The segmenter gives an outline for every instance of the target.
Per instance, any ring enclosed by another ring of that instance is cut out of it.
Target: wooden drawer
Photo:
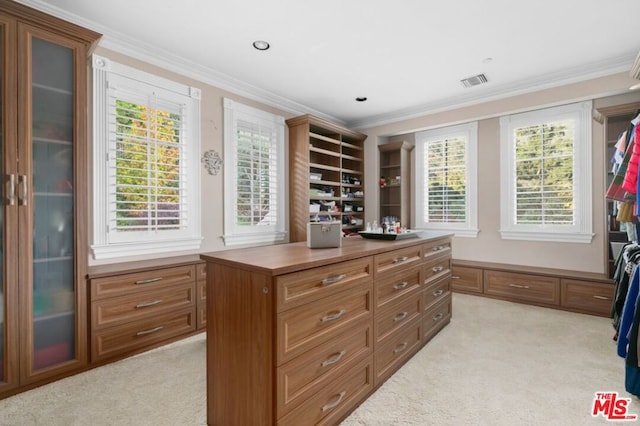
[[[129,295],[154,289],[173,287],[183,284],[195,282],[195,277],[196,269],[194,265],[158,269],[142,272],[116,275],[107,277],[91,279],[91,300],[93,301],[109,297]]]
[[[376,280],[375,287],[375,301],[376,307],[382,307],[402,298],[407,295],[420,289],[421,285],[421,268],[415,267],[407,270],[401,271],[395,274]]]
[[[100,299],[91,303],[91,322],[92,332],[106,327],[119,325],[134,321],[140,321],[153,316],[169,312],[177,309],[195,306],[195,287],[193,283],[184,283],[171,288],[157,289],[125,296]]]
[[[451,295],[450,293],[443,299],[426,309],[423,316],[422,325],[423,344],[428,342],[438,331],[448,323],[449,323],[452,315],[452,310]]]
[[[280,365],[305,351],[325,342],[337,337],[352,324],[368,318],[371,322],[372,314],[372,284],[365,287],[361,286],[356,290],[340,293],[312,304],[307,305],[278,314],[277,319],[277,364]]]
[[[468,293],[476,293],[483,294],[483,270],[479,268],[472,268],[453,265],[452,268],[452,288],[454,291]]]
[[[423,245],[423,256],[425,260],[429,260],[438,257],[444,256],[451,257],[451,240],[449,239],[440,240],[432,241]]]
[[[446,277],[437,281],[424,290],[423,295],[423,305],[425,310],[429,309],[431,306],[448,297],[450,297],[450,279]]]
[[[204,262],[196,264],[196,280],[206,280],[206,276],[207,266],[206,262]]]
[[[304,401],[316,394],[321,388],[331,383],[344,374],[350,368],[364,357],[370,357],[373,352],[373,338],[369,321],[363,323],[355,324],[337,338],[313,350],[299,356],[277,369],[277,385],[282,391],[277,393],[277,406],[278,418],[289,412]]]
[[[566,308],[576,311],[604,316],[609,316],[611,312],[615,288],[612,283],[602,283],[585,281],[568,279],[561,279],[561,305]]]
[[[420,345],[421,339],[421,321],[415,321],[409,326],[394,335],[385,343],[376,347],[374,359],[374,364],[375,384],[376,386],[387,378],[409,358],[417,349]]]
[[[449,277],[451,273],[451,258],[447,257],[439,257],[430,259],[424,266],[424,276],[423,278],[425,286],[429,286],[436,281],[444,277]]]
[[[276,277],[276,281],[278,312],[326,297],[348,289],[353,289],[372,282],[372,257],[366,257],[329,266],[315,268]]]
[[[99,361],[122,354],[127,354],[170,338],[186,334],[195,330],[195,306],[167,314],[161,315],[141,321],[120,326],[108,328],[100,331],[92,332],[92,349],[91,354],[93,362]]]
[[[524,301],[536,304],[559,305],[560,301],[560,280],[555,277],[542,276],[498,271],[484,270],[484,278],[485,294],[498,297],[520,301]]]
[[[372,356],[367,356],[359,362],[351,366],[341,375],[321,389],[292,412],[278,420],[277,424],[294,426],[305,425],[335,425],[342,417],[356,406],[373,389]]]
[[[411,267],[422,263],[422,247],[419,245],[380,254],[374,256],[374,263],[376,278],[378,278],[378,274],[387,273],[392,273],[404,270]]]
[[[390,306],[380,312],[376,312],[374,321],[376,342],[380,342],[387,339],[399,330],[416,319],[421,316],[422,310],[422,300],[423,296],[422,292],[415,292],[407,296]]]

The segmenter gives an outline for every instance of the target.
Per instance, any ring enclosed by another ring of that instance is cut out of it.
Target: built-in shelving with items
[[[87,365],[87,301],[85,288],[87,233],[86,167],[87,137],[87,58],[100,35],[11,1],[0,0],[0,35],[1,117],[0,121],[1,171],[5,183],[0,190],[4,201],[1,213],[0,272],[0,398],[84,369]]]
[[[305,115],[286,120],[289,130],[289,170],[290,192],[290,242],[306,241],[307,223],[311,221],[341,221],[343,232],[356,232],[363,229],[364,215],[364,143],[366,135],[348,129],[311,115]]]
[[[640,111],[640,102],[632,103],[598,109],[598,112],[603,116],[604,134],[606,147],[605,160],[605,166],[607,174],[606,187],[610,185],[613,179],[612,167],[611,160],[615,151],[615,146],[621,134],[629,127],[631,120],[637,116]],[[614,201],[606,199],[606,227],[607,231],[605,235],[607,259],[608,264],[607,268],[609,277],[613,277],[615,266],[615,259],[621,245],[628,241],[627,231],[621,228],[621,224],[616,219],[617,210]]]
[[[381,221],[386,219],[391,222],[400,222],[401,226],[409,228],[412,227],[410,197],[411,197],[410,160],[411,151],[415,147],[407,141],[400,141],[378,145],[379,153],[379,216]]]

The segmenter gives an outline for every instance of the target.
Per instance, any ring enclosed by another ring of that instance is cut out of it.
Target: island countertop
[[[359,237],[348,237],[342,239],[342,247],[336,248],[308,248],[306,242],[302,242],[243,248],[204,253],[200,255],[203,260],[235,267],[241,266],[245,269],[275,275],[279,275],[299,271],[305,269],[377,254],[453,236],[448,232],[425,231],[415,238],[394,241],[367,239]]]

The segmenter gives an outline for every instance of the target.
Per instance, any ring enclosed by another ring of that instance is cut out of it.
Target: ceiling
[[[638,0],[544,0],[521,2],[510,0],[469,0],[447,1],[403,0],[324,0],[318,3],[295,0],[211,0],[120,0],[98,1],[74,0],[18,0],[25,4],[105,34],[99,44],[293,113],[312,113],[360,128],[436,111],[616,73],[629,71],[640,48],[640,21],[638,17]],[[459,80],[484,72],[488,80],[486,84],[465,88]],[[271,47],[266,52],[251,47],[254,40],[267,40]],[[356,102],[355,97],[368,97],[367,102]]]

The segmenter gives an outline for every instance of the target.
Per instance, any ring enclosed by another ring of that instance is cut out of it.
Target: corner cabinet
[[[306,241],[307,222],[318,220],[338,220],[342,222],[342,229],[346,232],[355,232],[364,229],[364,143],[366,135],[347,129],[310,115],[304,115],[286,121],[289,131],[290,229],[290,242]]]
[[[410,169],[412,144],[402,141],[379,145],[379,207],[380,211],[379,217],[382,222],[387,218],[391,218],[385,221],[389,223],[400,221],[402,227],[412,228],[411,212],[411,189],[410,184],[411,180]]]
[[[82,369],[87,363],[86,310],[87,303],[85,290],[87,225],[86,208],[86,134],[87,54],[100,35],[13,2],[0,0],[0,42],[1,112],[0,131],[3,185],[1,190],[3,202],[2,215],[0,306],[0,398]]]

